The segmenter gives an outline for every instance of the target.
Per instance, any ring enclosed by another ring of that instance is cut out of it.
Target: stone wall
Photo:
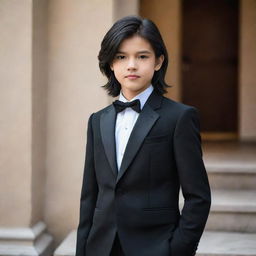
[[[244,141],[256,141],[256,82],[255,78],[256,66],[256,0],[241,0],[240,7],[241,7],[240,16],[240,77],[239,75],[240,83],[240,89],[239,93],[240,97],[240,114],[239,112],[240,120],[239,124],[240,128],[240,139]]]

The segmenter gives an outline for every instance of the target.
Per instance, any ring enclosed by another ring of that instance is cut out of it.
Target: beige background
[[[15,226],[24,225],[26,226],[30,224],[32,207],[31,203],[32,165],[31,161],[32,155],[31,147],[32,139],[32,85],[31,81],[32,77],[32,22],[31,1],[16,1],[0,0],[0,59],[1,63],[0,68],[0,135],[0,192],[1,196],[0,215],[0,226]]]
[[[89,1],[49,1],[48,34],[48,95],[47,112],[46,165],[45,208],[45,220],[50,231],[58,237],[67,232],[71,226],[75,226],[78,221],[79,197],[81,187],[82,173],[84,158],[84,153],[86,138],[86,128],[88,116],[93,112],[97,111],[108,103],[107,97],[101,86],[105,81],[99,71],[98,66],[97,57],[100,46],[100,40],[112,22],[112,1],[94,1],[94,5]]]

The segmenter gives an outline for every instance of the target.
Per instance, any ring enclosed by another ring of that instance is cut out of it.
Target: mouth
[[[141,77],[137,75],[128,75],[124,77],[132,80],[139,78]]]

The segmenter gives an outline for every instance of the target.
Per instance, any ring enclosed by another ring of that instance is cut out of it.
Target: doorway
[[[238,131],[238,23],[239,5],[238,0],[182,0],[182,57],[181,78],[182,82],[181,99],[185,104],[192,105],[199,109],[201,124],[201,129],[203,137],[207,139],[236,138]]]

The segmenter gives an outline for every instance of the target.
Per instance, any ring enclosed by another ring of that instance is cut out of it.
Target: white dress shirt
[[[116,155],[118,171],[120,169],[122,161],[128,140],[139,115],[139,113],[138,113],[131,108],[129,107],[117,114],[115,131],[116,149]],[[150,86],[132,99],[129,101],[132,101],[138,99],[140,100],[141,108],[142,109],[148,98],[152,92],[153,91],[153,87],[151,84]],[[130,102],[122,95],[124,94],[120,93],[119,98],[120,101],[125,102]]]

